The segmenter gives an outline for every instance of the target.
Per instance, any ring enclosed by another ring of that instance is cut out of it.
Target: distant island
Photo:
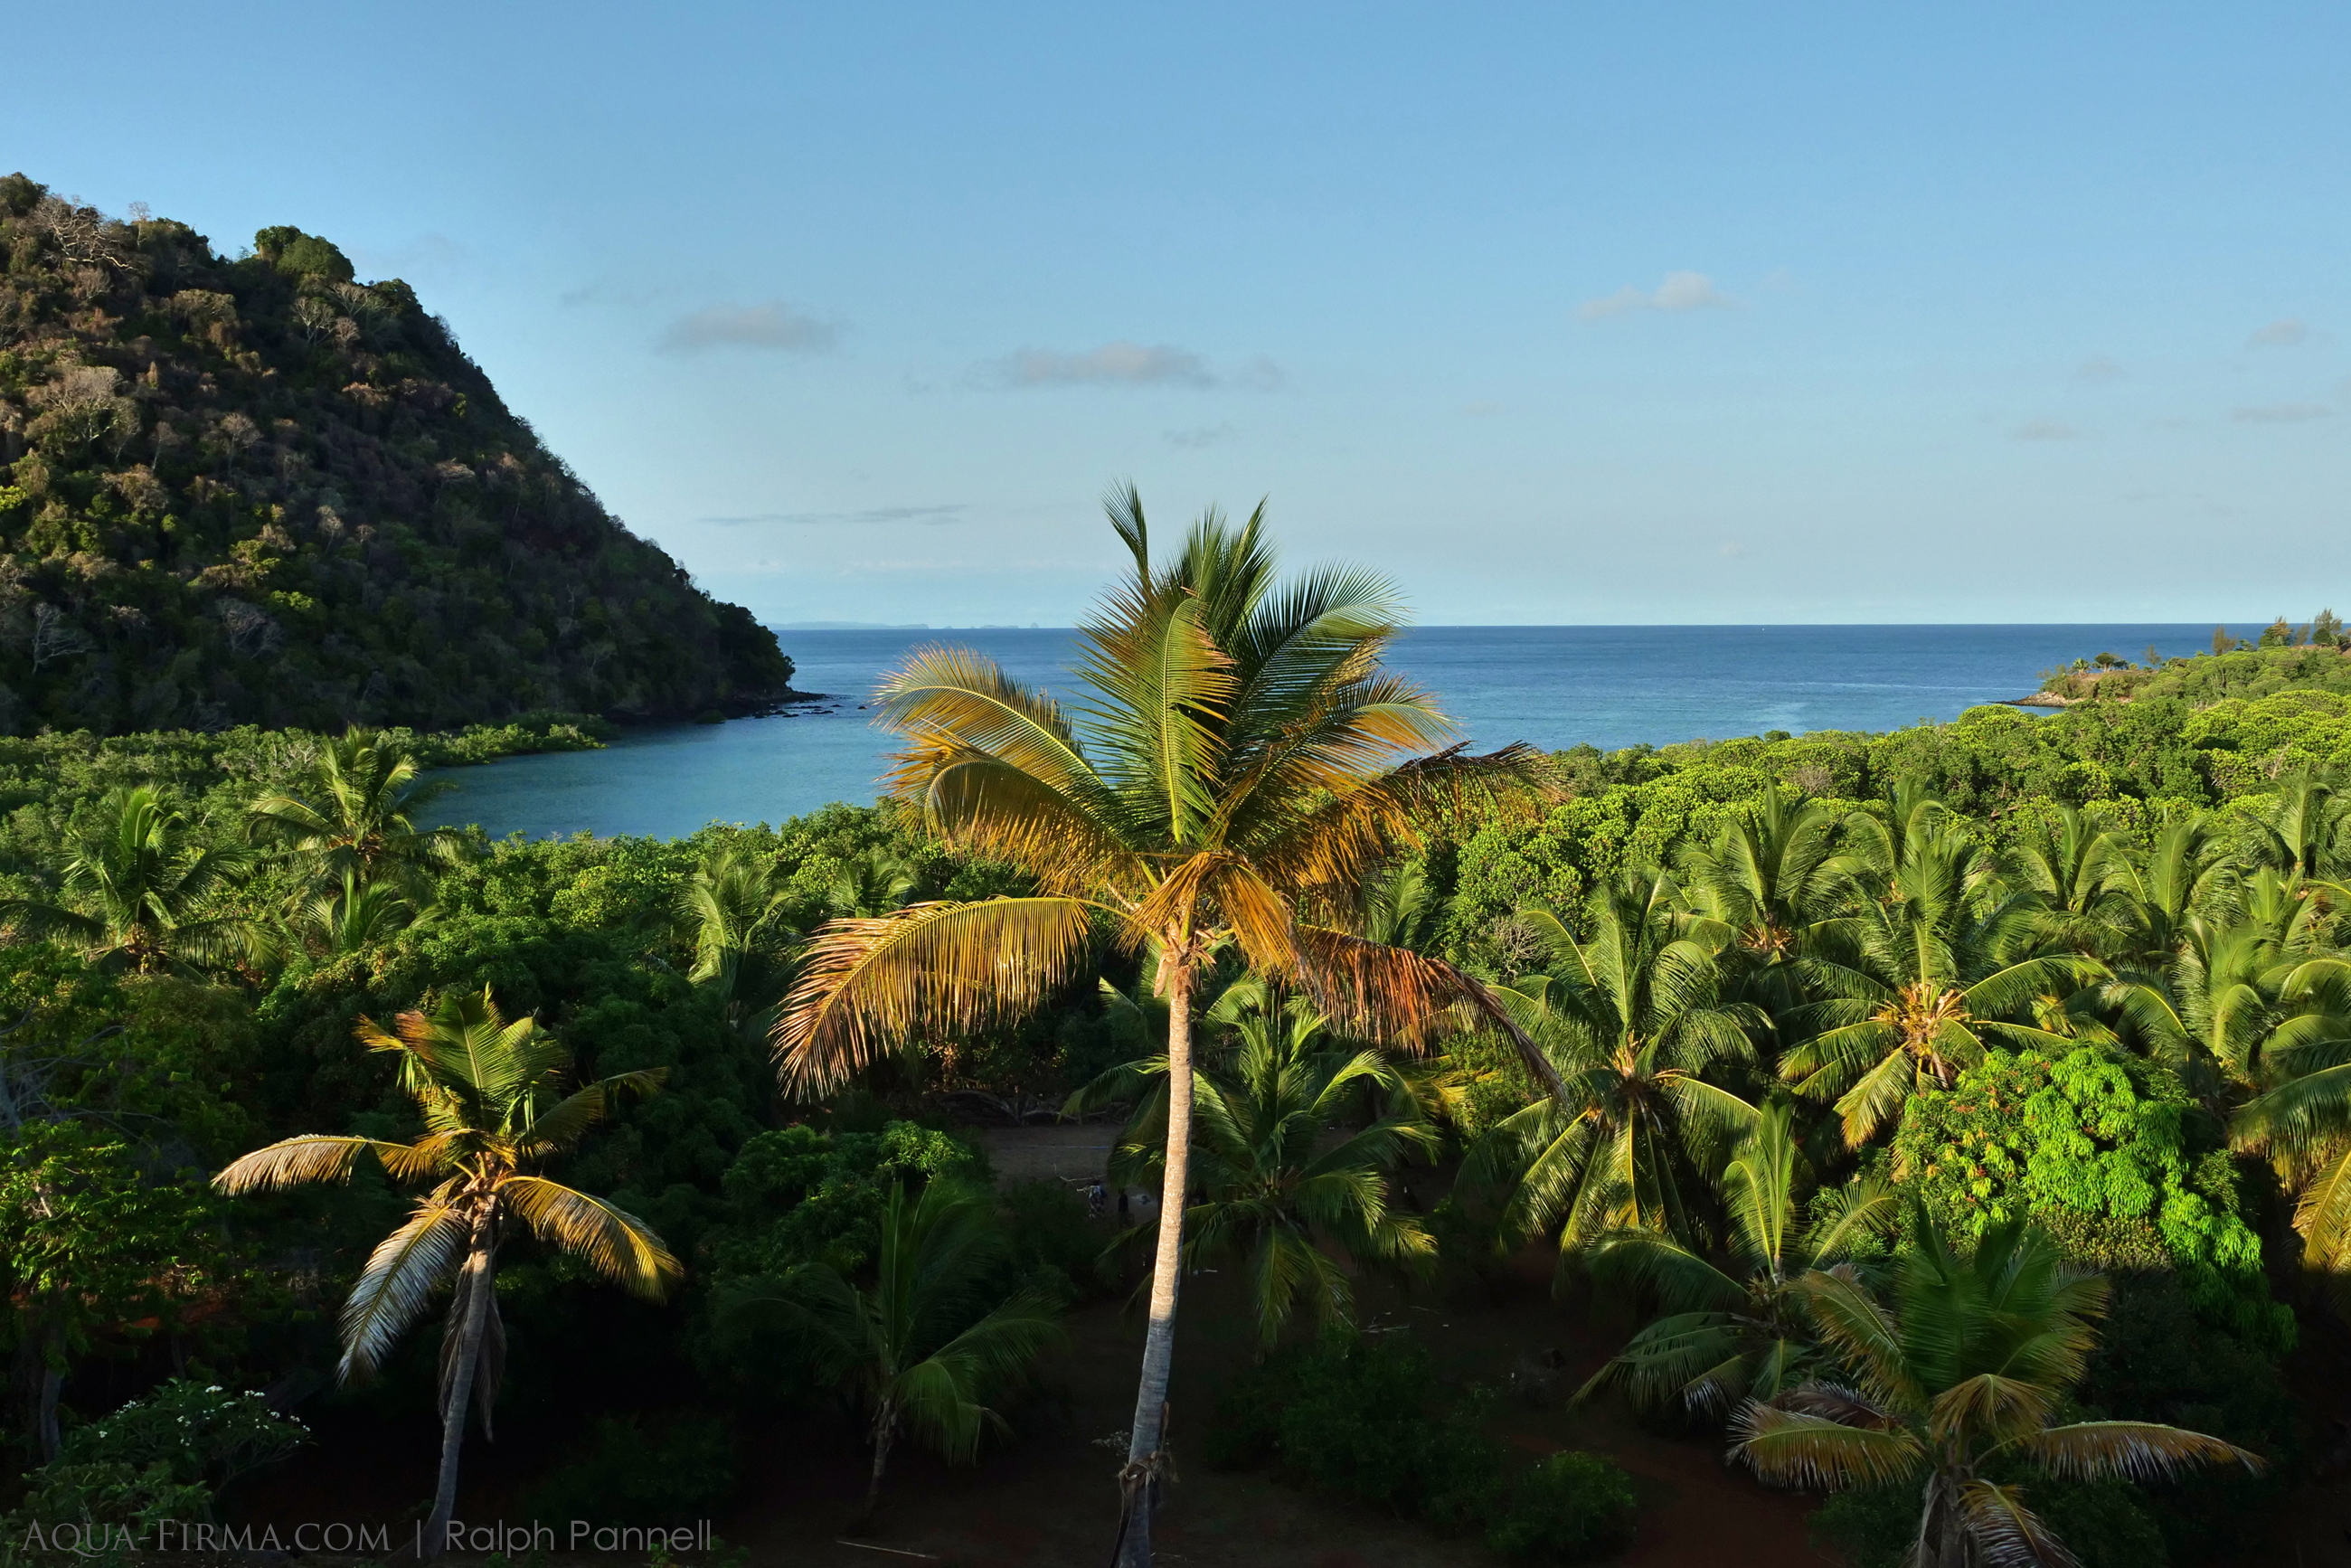
[[[666,552],[626,529],[534,433],[403,281],[362,282],[332,242],[289,226],[262,229],[249,255],[226,257],[188,225],[135,211],[123,222],[64,199],[21,173],[0,178],[0,730],[87,729],[101,734],[256,725],[334,730],[353,720],[445,729],[557,710],[628,721],[749,714],[791,699],[792,662],[747,609],[713,601]]]

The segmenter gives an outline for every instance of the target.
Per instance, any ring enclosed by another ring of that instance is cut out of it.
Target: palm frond
[[[538,1176],[511,1176],[497,1189],[508,1206],[542,1240],[580,1260],[612,1282],[642,1297],[659,1301],[684,1271],[677,1260],[644,1222],[601,1200]]]
[[[277,1191],[301,1185],[345,1181],[360,1154],[373,1151],[395,1175],[413,1174],[408,1146],[364,1137],[324,1135],[305,1135],[287,1139],[238,1158],[212,1179],[215,1189],[225,1194]]]
[[[1772,1484],[1829,1490],[1896,1483],[1917,1476],[1928,1458],[1919,1438],[1907,1427],[1855,1428],[1824,1417],[1784,1409],[1750,1399],[1732,1416],[1729,1456],[1748,1465],[1761,1479]]]
[[[452,1275],[469,1246],[474,1226],[450,1200],[447,1187],[423,1200],[411,1218],[373,1249],[343,1308],[340,1326],[344,1351],[338,1375],[343,1382],[361,1380],[376,1372],[402,1335],[424,1312],[434,1291]]]
[[[1069,898],[998,898],[977,902],[918,904],[880,917],[835,920],[821,929],[809,949],[804,971],[776,1029],[775,1043],[786,1082],[808,1091],[836,1084],[899,1040],[929,1029],[959,1029],[1026,1012],[1068,973],[1088,948],[1092,905]]]
[[[2084,1480],[2115,1477],[2143,1482],[2167,1479],[2188,1469],[2237,1466],[2258,1474],[2267,1464],[2259,1455],[2214,1437],[2165,1425],[2136,1421],[2094,1421],[2048,1427],[2022,1437],[2011,1445],[2057,1478]]]

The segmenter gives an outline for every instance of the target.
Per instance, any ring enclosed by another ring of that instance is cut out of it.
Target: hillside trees
[[[790,663],[745,610],[709,600],[662,550],[625,530],[515,413],[404,282],[362,283],[332,243],[286,226],[263,229],[251,256],[229,258],[187,225],[163,219],[110,220],[16,173],[0,183],[0,735],[52,727],[112,733],[245,723],[335,728],[350,720],[449,726],[550,707],[644,717],[747,709],[789,688]]]

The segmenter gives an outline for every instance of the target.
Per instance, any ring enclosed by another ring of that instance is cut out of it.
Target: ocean
[[[1390,664],[1430,689],[1480,748],[1520,739],[1552,750],[1587,743],[1604,748],[1819,729],[1883,730],[1951,717],[1969,706],[2028,695],[2045,670],[2104,650],[2138,660],[2150,646],[2167,657],[2209,647],[2209,625],[1432,627],[1414,629],[1396,643]],[[878,678],[914,647],[943,643],[967,646],[998,661],[1012,676],[1069,695],[1072,634],[1068,630],[834,631],[781,633],[799,688],[831,699],[765,718],[629,729],[606,750],[517,758],[443,775],[457,788],[437,808],[442,823],[478,823],[492,833],[684,836],[713,821],[774,823],[837,800],[871,801],[888,741],[860,707]]]

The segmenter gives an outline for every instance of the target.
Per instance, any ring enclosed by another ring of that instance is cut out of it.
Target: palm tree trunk
[[[886,1464],[895,1427],[895,1408],[886,1398],[876,1415],[873,1431],[873,1459],[868,1489],[857,1522],[861,1527],[872,1520],[878,1509]]]
[[[461,1450],[476,1369],[494,1298],[492,1217],[486,1205],[475,1219],[471,1249],[460,1278],[458,1293],[462,1320],[450,1325],[458,1337],[455,1360],[443,1388],[443,1436],[439,1475],[434,1500],[419,1554],[428,1561],[441,1556],[455,1506]]]
[[[1172,966],[1168,987],[1168,1088],[1165,1169],[1146,1336],[1127,1464],[1121,1473],[1122,1517],[1117,1568],[1148,1568],[1152,1561],[1151,1519],[1157,1503],[1165,1421],[1181,1268],[1181,1234],[1188,1187],[1188,1158],[1194,1091],[1189,1008],[1193,974],[1180,960]]]
[[[45,1361],[41,1367],[37,1400],[37,1427],[39,1446],[44,1463],[54,1463],[59,1458],[62,1447],[59,1416],[60,1394],[65,1374],[59,1367]]]

